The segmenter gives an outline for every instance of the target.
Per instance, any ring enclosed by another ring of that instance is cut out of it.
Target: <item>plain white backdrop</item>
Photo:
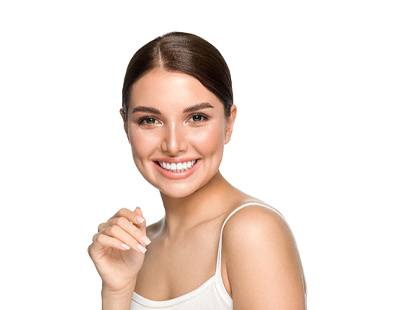
[[[308,287],[308,309],[400,309],[398,294],[400,287],[399,215],[400,201],[400,112],[400,35],[399,8],[396,1],[346,1],[282,1],[268,2],[196,1],[2,1],[0,5],[0,139],[0,217],[1,252],[0,257],[1,309],[101,309],[101,281],[86,251],[98,224],[105,221],[121,208],[141,206],[148,223],[156,221],[164,215],[159,193],[140,175],[134,164],[119,112],[123,79],[128,62],[138,48],[161,34],[172,31],[192,32],[209,41],[222,53],[231,70],[235,102],[238,113],[231,141],[226,146],[220,172],[237,188],[270,204],[284,214],[294,234],[302,260]]]

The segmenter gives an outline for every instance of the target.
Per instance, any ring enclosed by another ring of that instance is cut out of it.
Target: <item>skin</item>
[[[134,161],[138,169],[145,179],[154,186],[159,189],[165,210],[165,221],[161,233],[172,240],[183,234],[196,225],[226,211],[225,207],[211,209],[207,207],[214,202],[221,202],[220,194],[230,195],[235,190],[222,176],[219,170],[225,144],[229,142],[231,136],[237,109],[235,105],[232,106],[230,119],[225,118],[222,104],[216,96],[205,88],[198,80],[188,75],[178,72],[168,72],[160,68],[156,68],[145,75],[132,86],[128,114],[128,119],[124,126],[132,151]],[[198,169],[195,174],[186,179],[174,180],[166,178],[159,173],[154,165],[153,159],[161,157],[180,157],[200,158]],[[208,102],[214,107],[201,110],[193,113],[203,113],[207,116],[208,120],[198,116],[193,119],[193,115],[181,113],[185,108],[201,102]],[[130,113],[136,106],[147,106],[160,109],[162,116],[141,112]],[[143,116],[154,117],[143,124],[139,126],[138,121]]]
[[[223,155],[224,147],[230,140],[238,107],[232,105],[230,118],[224,116],[224,107],[217,97],[192,76],[179,72],[169,72],[159,67],[148,72],[132,85],[127,119],[123,124],[136,166],[145,179],[159,190],[165,210],[165,217],[145,229],[152,242],[147,248],[144,261],[136,280],[135,291],[141,295],[153,300],[166,300],[182,295],[198,287],[213,275],[220,228],[226,216],[242,202],[249,199],[258,200],[235,188],[221,175],[219,168]],[[304,281],[300,262],[293,236],[284,220],[268,209],[256,205],[242,209],[231,217],[224,228],[221,267],[224,286],[234,302],[234,309],[304,309]],[[196,172],[187,178],[178,180],[169,179],[160,174],[152,160],[161,157],[200,158]],[[209,102],[214,107],[184,114],[183,109],[201,102]],[[139,106],[153,107],[160,111],[161,115],[145,112],[131,112]],[[243,231],[249,231],[251,242],[243,237]],[[257,271],[251,271],[244,266],[258,266]]]

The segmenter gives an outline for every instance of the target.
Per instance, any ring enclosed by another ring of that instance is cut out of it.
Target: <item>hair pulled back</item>
[[[230,111],[233,101],[232,83],[229,69],[222,55],[212,44],[200,37],[191,33],[181,32],[169,32],[152,40],[140,48],[133,56],[128,64],[124,80],[122,92],[122,104],[121,113],[126,122],[127,116],[131,86],[142,76],[153,68],[160,67],[168,71],[176,71],[188,74],[196,78],[221,101],[224,107],[224,113],[226,117],[230,117]]]

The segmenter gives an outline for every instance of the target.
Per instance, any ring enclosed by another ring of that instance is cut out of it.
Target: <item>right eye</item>
[[[155,118],[151,117],[143,117],[139,119],[138,122],[139,125],[153,125],[156,120]]]

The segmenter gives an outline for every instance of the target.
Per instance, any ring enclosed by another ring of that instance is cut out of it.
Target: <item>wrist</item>
[[[111,289],[103,285],[101,290],[102,302],[102,310],[129,310],[131,306],[131,299],[135,288],[134,285],[130,285],[125,288],[117,290]]]
[[[123,298],[127,296],[131,296],[133,293],[135,289],[136,281],[134,281],[122,288],[118,289],[114,289],[109,287],[103,283],[101,292],[102,296],[106,296],[114,298]]]

